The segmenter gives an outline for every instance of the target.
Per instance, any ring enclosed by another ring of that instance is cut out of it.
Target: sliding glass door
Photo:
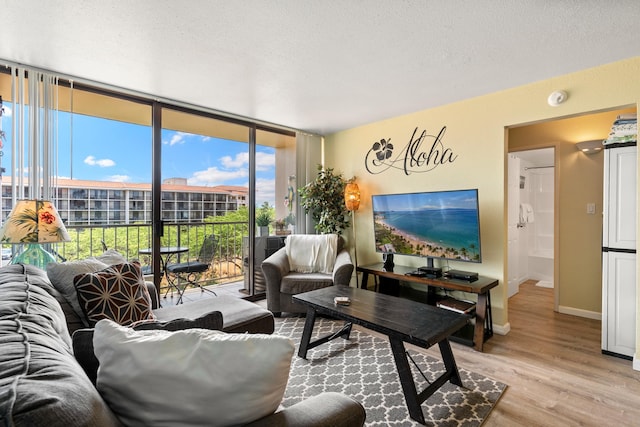
[[[228,283],[241,283],[241,296],[259,297],[264,295],[265,285],[260,265],[263,260],[282,246],[285,236],[295,232],[298,183],[296,177],[296,138],[293,132],[151,99],[60,79],[57,96],[56,149],[46,155],[56,158],[54,202],[72,238],[71,242],[59,244],[56,249],[60,260],[75,260],[97,255],[108,249],[114,249],[130,260],[139,260],[147,277],[166,290],[167,276],[163,274],[165,263],[198,261],[211,263],[209,270],[195,278],[196,283],[206,288]],[[4,221],[12,206],[15,185],[12,181],[11,140],[16,126],[12,121],[11,74],[0,73],[0,91],[5,107],[0,129],[5,135],[0,167],[6,168],[2,177],[2,204],[0,208],[0,220]],[[204,259],[204,243],[210,236],[216,241],[213,253]],[[181,248],[168,255],[166,248]],[[20,170],[29,171],[26,163]]]

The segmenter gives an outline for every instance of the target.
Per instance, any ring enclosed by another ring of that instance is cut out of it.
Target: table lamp
[[[25,249],[11,260],[11,264],[30,264],[45,269],[48,263],[55,262],[55,258],[40,245],[44,243],[53,243],[71,241],[70,237],[57,211],[52,202],[43,200],[19,200],[0,229],[0,239],[1,243],[26,244]]]

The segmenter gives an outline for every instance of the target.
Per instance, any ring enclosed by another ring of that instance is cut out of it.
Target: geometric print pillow
[[[144,280],[139,263],[134,262],[114,265],[94,273],[86,273],[78,275],[73,279],[80,305],[86,316],[90,326],[94,326],[98,321],[106,318],[124,326],[143,320],[155,320],[156,318],[151,309],[151,299]]]

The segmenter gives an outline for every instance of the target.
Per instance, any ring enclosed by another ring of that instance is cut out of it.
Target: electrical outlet
[[[595,214],[596,206],[595,208],[595,203],[587,203],[587,214]]]

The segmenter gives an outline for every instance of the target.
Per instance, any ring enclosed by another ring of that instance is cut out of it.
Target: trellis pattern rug
[[[288,383],[282,405],[287,407],[314,395],[327,391],[341,392],[361,402],[366,410],[366,426],[406,426],[421,425],[409,417],[393,357],[388,340],[353,329],[349,341],[339,338],[308,351],[306,361],[294,354]],[[464,387],[459,387],[448,382],[421,405],[428,426],[480,426],[505,390],[506,385],[458,366]],[[297,350],[304,325],[305,318],[276,318],[275,334],[292,338]],[[417,351],[409,350],[411,356],[427,379],[432,380],[443,372],[444,367],[441,361]],[[339,329],[344,322],[317,317],[313,337],[325,335]],[[415,366],[411,366],[418,391],[425,388],[427,383]]]

